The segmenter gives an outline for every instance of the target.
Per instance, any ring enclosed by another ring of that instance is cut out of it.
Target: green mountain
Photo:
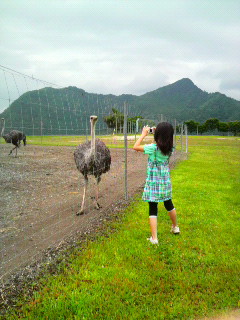
[[[199,122],[203,122],[210,118],[217,118],[222,122],[240,120],[240,101],[235,100],[220,93],[208,93],[198,88],[190,79],[184,78],[174,83],[139,96],[123,94],[119,96],[88,93],[81,89],[74,87],[69,87],[61,89],[56,89],[48,87],[38,90],[29,91],[25,93],[12,103],[5,111],[0,114],[0,118],[5,118],[6,126],[6,130],[17,129],[24,131],[28,135],[76,134],[81,135],[89,133],[89,115],[94,114],[99,116],[97,128],[100,134],[106,132],[106,125],[103,120],[105,116],[109,115],[113,107],[123,112],[123,106],[125,102],[127,103],[130,117],[135,116],[141,116],[147,119],[160,119],[160,115],[163,114],[165,118],[180,121],[184,121],[192,119]]]
[[[196,112],[202,104],[206,103],[209,97],[208,93],[201,90],[189,79],[184,78],[172,84],[163,87],[145,94],[139,97],[139,102],[144,109],[144,105],[148,105],[149,111],[155,115],[161,113],[171,118],[176,119],[180,121],[186,120],[193,117],[195,119],[198,112]]]

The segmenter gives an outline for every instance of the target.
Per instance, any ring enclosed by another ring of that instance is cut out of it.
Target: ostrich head
[[[98,119],[98,117],[93,115],[91,117],[90,115],[91,131],[91,151],[95,156],[95,129],[96,123]]]
[[[98,119],[98,117],[94,115],[90,116],[90,123],[94,125],[97,121]]]
[[[1,135],[4,139],[3,133],[4,135],[5,123],[5,119],[3,118],[1,119],[2,123],[2,128]]]

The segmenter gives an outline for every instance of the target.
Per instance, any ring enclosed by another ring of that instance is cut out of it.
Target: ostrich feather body
[[[9,134],[3,135],[4,140],[5,138],[6,143],[11,143],[16,146],[18,147],[20,144],[21,140],[23,140],[25,146],[26,144],[26,138],[25,134],[17,130],[13,130],[8,133]]]
[[[74,153],[74,157],[77,168],[83,175],[86,180],[88,175],[94,175],[99,181],[102,174],[110,170],[111,161],[111,157],[109,149],[106,146],[100,139],[95,139],[95,155],[91,149],[91,141],[86,142],[82,144],[77,147]]]

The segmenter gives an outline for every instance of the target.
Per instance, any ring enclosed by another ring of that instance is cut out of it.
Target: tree
[[[207,120],[206,119],[205,125],[204,123],[206,130],[207,131],[215,131],[213,130],[218,129],[219,124],[219,120],[215,118],[211,118]]]
[[[224,122],[219,122],[218,129],[219,132],[228,132],[229,131],[229,127],[228,123]]]
[[[206,128],[205,124],[200,125],[198,127],[198,131],[201,135],[205,132],[207,131]]]
[[[230,122],[228,123],[229,127],[229,131],[233,133],[234,135],[235,136],[239,134],[240,134],[240,121],[233,121],[235,122]]]
[[[112,114],[104,118],[104,122],[106,123],[108,127],[114,129],[116,128],[116,132],[120,127],[123,127],[124,121],[124,114],[117,110],[118,109],[112,108]]]
[[[143,117],[141,116],[134,116],[136,117],[128,118],[128,122],[127,123],[128,129],[127,131],[132,133],[133,132],[137,131],[136,130],[136,123],[137,119],[143,119]]]
[[[119,129],[124,127],[124,114],[114,108],[112,108],[112,114],[108,116],[105,117],[104,120],[108,127],[114,129],[116,129],[116,132],[119,132]],[[138,119],[142,119],[142,116],[134,116],[136,117],[128,118],[127,123],[127,130],[128,132],[132,132],[135,131],[137,118]]]
[[[186,121],[185,124],[187,125],[188,131],[189,133],[196,132],[197,132],[197,128],[199,125],[199,123],[193,120],[188,120],[190,121]]]

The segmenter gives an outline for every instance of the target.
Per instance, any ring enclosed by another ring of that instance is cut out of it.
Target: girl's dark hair
[[[162,122],[157,125],[154,135],[154,138],[158,148],[161,150],[162,154],[171,156],[173,145],[173,137],[174,131],[173,127],[170,123],[166,122]]]

